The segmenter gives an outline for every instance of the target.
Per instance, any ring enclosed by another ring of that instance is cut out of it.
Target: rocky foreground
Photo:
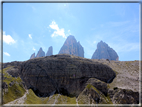
[[[55,55],[38,58],[31,59],[23,62],[16,62],[18,61],[3,64],[3,84],[2,84],[4,100],[4,104],[13,101],[18,98],[25,99],[24,104],[42,103],[47,104],[139,104],[139,61],[133,61],[125,62],[117,61],[101,60],[89,59],[83,58],[76,56],[62,54],[60,55]],[[20,92],[18,97],[16,91],[13,99],[7,101],[7,99],[10,95],[10,91],[12,94],[14,90],[13,88],[19,89],[19,93],[21,90],[21,95]],[[28,94],[22,97],[26,91],[29,90]],[[36,102],[32,101],[33,98]]]

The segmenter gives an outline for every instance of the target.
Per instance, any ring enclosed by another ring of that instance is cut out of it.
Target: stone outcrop
[[[31,59],[35,58],[35,53],[33,53],[30,58]]]
[[[102,41],[97,44],[97,48],[93,55],[91,59],[105,59],[114,60],[118,61],[119,59],[119,58],[117,54],[113,49],[108,46],[109,45]]]
[[[10,67],[6,72],[12,76],[13,77],[18,77],[19,75],[19,71],[18,67],[17,67],[13,66],[15,67]]]
[[[108,88],[107,89],[107,85],[106,83],[94,78],[90,78],[87,82],[87,83],[84,90],[81,92],[77,98],[79,104],[83,104],[81,103],[86,104],[112,104],[112,102],[107,94]]]
[[[105,95],[107,96],[108,88],[107,87],[107,83],[104,82],[94,78],[90,78],[87,82],[86,85],[90,84],[99,90]]]
[[[107,82],[108,80],[116,75],[114,71],[106,65],[100,64],[101,63],[96,63],[88,59],[81,58],[75,57],[77,56],[66,55],[60,54],[62,55],[54,55],[46,57],[37,58],[33,59],[23,62],[23,63],[20,70],[21,74],[20,74],[28,89],[30,88],[39,96],[49,96],[52,92],[56,91],[58,93],[66,92],[67,95],[67,93],[73,95],[78,96],[83,89],[84,89],[85,85],[89,78],[96,78],[102,81]]]
[[[132,92],[134,91],[127,89],[116,88],[118,87],[114,88],[112,91],[111,88],[108,92],[109,95],[112,100],[113,103],[116,104],[138,104],[139,102],[139,93],[137,92]]]
[[[48,49],[47,54],[46,52],[46,56],[50,56],[53,55],[53,49],[51,45]]]
[[[43,48],[40,48],[36,56],[36,58],[40,57],[44,57],[45,56],[45,52],[41,49]]]
[[[75,37],[71,35],[70,36],[69,35],[61,48],[59,52],[59,54],[68,54],[77,56],[84,57],[84,50],[80,43],[76,41]]]

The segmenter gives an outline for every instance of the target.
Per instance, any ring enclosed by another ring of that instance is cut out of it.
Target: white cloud
[[[6,52],[3,53],[7,56],[10,56],[10,54]]]
[[[13,44],[17,42],[9,35],[6,35],[4,31],[3,34],[3,41],[8,44]]]
[[[53,22],[48,26],[51,28],[57,31],[54,31],[52,35],[51,36],[51,37],[62,36],[64,38],[66,38],[64,31],[64,28],[59,29],[58,24],[57,25],[55,21],[51,21]]]
[[[30,35],[29,33],[29,38],[32,39],[31,33]]]
[[[36,50],[33,46],[33,50],[35,51]]]

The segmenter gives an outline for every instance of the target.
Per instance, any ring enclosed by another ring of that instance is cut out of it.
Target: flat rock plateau
[[[139,61],[117,61],[101,59],[87,59],[82,57],[65,54],[57,54],[59,55],[54,55],[30,59],[22,62],[16,61],[2,64],[3,69],[0,73],[3,78],[2,85],[3,105],[20,104],[50,104],[53,106],[56,104],[74,104],[74,106],[80,106],[83,104],[124,104],[140,104],[139,97],[139,83],[141,82],[139,76]]]

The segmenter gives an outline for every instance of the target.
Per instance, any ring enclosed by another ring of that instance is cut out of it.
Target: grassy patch
[[[8,92],[6,92],[3,90],[4,95],[3,96],[3,102],[4,104],[10,102],[10,101],[14,101],[14,100],[23,96],[25,92],[25,90],[22,85],[23,84],[15,84],[17,83],[13,84],[10,88],[10,86],[8,86]]]
[[[90,84],[89,83],[86,87],[87,89],[91,89],[92,85]]]
[[[20,77],[15,78],[10,75],[5,71],[7,70],[11,67],[6,67],[8,68],[3,69],[3,74],[4,76],[2,77],[7,78],[3,80],[4,83],[5,81],[8,86],[8,91],[7,89],[3,89],[3,102],[4,104],[14,100],[18,98],[23,96],[25,92],[25,90],[22,84],[22,81]],[[13,82],[13,85],[11,86],[8,84],[10,83]]]
[[[42,104],[42,99],[41,98],[36,96],[32,90],[33,89],[29,89],[28,92],[29,92],[26,97],[25,104]]]

